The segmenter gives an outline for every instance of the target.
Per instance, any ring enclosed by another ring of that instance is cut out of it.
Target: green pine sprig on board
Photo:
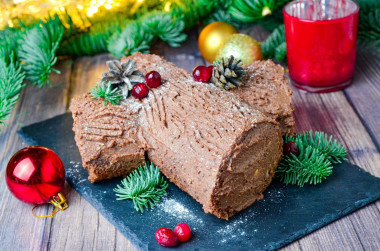
[[[152,163],[145,163],[144,169],[141,165],[137,170],[134,170],[128,177],[124,178],[121,182],[122,186],[118,185],[114,190],[116,192],[117,200],[131,199],[133,202],[135,210],[143,213],[144,209],[153,208],[157,202],[158,204],[162,197],[167,195],[166,191],[168,184],[164,177],[161,174],[158,168]]]
[[[311,131],[296,134],[295,136],[289,136],[285,137],[284,144],[290,141],[295,143],[298,149],[298,153],[297,156],[291,153],[283,157],[276,172],[276,176],[280,178],[280,180],[286,184],[298,185],[298,186],[302,187],[306,184],[310,184],[315,185],[320,183],[330,175],[332,174],[333,168],[333,164],[339,164],[346,160],[347,152],[343,145],[332,139],[332,136],[328,137],[324,132],[315,132]]]
[[[96,84],[96,86],[95,87],[91,89],[91,94],[93,99],[102,98],[104,99],[104,105],[108,104],[106,103],[108,102],[114,105],[118,105],[119,104],[121,99],[122,99],[122,95],[119,89],[118,88],[112,89],[111,84],[104,84],[103,82],[100,84]]]
[[[2,47],[0,50],[0,125],[6,125],[5,120],[8,119],[13,108],[16,104],[19,98],[21,89],[24,87],[23,81],[26,74],[23,72],[21,67],[15,58],[14,52],[7,47]],[[1,133],[1,127],[0,130]]]

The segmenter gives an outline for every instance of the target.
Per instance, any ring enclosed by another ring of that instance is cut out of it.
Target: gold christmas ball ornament
[[[220,59],[222,57],[228,57],[232,55],[237,59],[240,59],[244,65],[249,64],[257,60],[262,60],[263,58],[260,43],[251,37],[247,35],[243,34],[234,34],[227,40],[223,47],[219,50],[217,55],[216,60]]]
[[[202,54],[203,58],[207,60],[208,62],[213,63],[219,50],[230,37],[233,34],[238,33],[238,30],[230,24],[223,22],[215,22],[206,26],[201,32],[198,40],[198,44],[201,55]]]

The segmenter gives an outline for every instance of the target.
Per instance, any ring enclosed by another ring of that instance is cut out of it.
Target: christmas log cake
[[[293,125],[290,92],[281,68],[270,62],[259,62],[246,68],[251,77],[243,78],[243,83],[254,96],[244,95],[237,91],[226,91],[211,84],[196,82],[190,74],[158,56],[139,53],[122,59],[123,66],[117,65],[121,69],[128,68],[127,63],[134,61],[137,66],[136,71],[130,70],[128,74],[137,75],[128,80],[134,79],[150,71],[158,71],[162,77],[162,85],[156,88],[151,88],[146,98],[140,100],[132,96],[121,100],[120,104],[104,104],[104,100],[87,94],[74,99],[70,107],[73,114],[75,139],[82,157],[83,165],[89,172],[89,181],[94,182],[127,174],[144,162],[146,157],[158,166],[163,174],[180,188],[202,204],[205,212],[213,214],[220,218],[226,219],[249,206],[255,201],[263,197],[262,193],[270,183],[282,155],[282,136],[286,133],[292,132]],[[254,70],[261,67],[261,71]],[[127,92],[121,94],[127,96]]]

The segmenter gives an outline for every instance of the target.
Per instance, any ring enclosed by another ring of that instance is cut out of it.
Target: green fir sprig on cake
[[[104,98],[104,106],[108,102],[114,105],[118,105],[123,97],[125,99],[129,97],[134,86],[138,83],[145,83],[145,80],[141,71],[136,70],[137,65],[135,61],[130,59],[125,63],[121,63],[120,61],[116,60],[107,61],[108,72],[103,73],[102,76],[101,84],[97,84],[96,87],[91,90],[92,98]]]
[[[93,99],[102,98],[104,99],[104,105],[108,104],[106,103],[108,102],[114,105],[118,105],[123,96],[122,96],[121,92],[117,89],[112,89],[111,84],[102,82],[101,84],[97,84],[96,87],[92,88],[91,93]]]
[[[131,199],[133,202],[135,210],[142,213],[144,212],[144,209],[152,208],[160,201],[163,196],[167,196],[166,190],[168,186],[168,183],[162,175],[159,169],[152,163],[145,163],[144,169],[141,165],[137,170],[136,170],[131,173],[128,177],[124,178],[121,182],[122,186],[118,185],[114,190],[116,192],[117,200]]]
[[[276,176],[280,178],[280,180],[286,184],[298,185],[298,186],[302,187],[306,184],[310,184],[315,185],[320,183],[333,173],[333,164],[339,164],[346,160],[347,152],[344,147],[330,136],[328,136],[323,132],[316,132],[310,131],[296,134],[295,136],[286,136],[284,142],[284,156],[282,159],[276,172]]]

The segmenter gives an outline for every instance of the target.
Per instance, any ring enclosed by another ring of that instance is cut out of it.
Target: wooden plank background
[[[26,145],[16,133],[21,126],[31,124],[66,112],[72,98],[90,90],[101,77],[101,73],[107,71],[105,61],[112,58],[108,53],[92,57],[83,57],[71,60],[59,61],[56,67],[63,73],[52,77],[53,86],[39,89],[29,84],[22,92],[21,97],[8,122],[8,128],[2,128],[0,139],[0,250],[136,250],[136,248],[70,186],[66,184],[64,192],[67,196],[70,205],[69,209],[53,218],[38,219],[31,215],[32,206],[19,201],[11,195],[6,186],[4,175],[7,162],[14,153]],[[380,59],[365,52],[358,52],[357,67],[353,85],[343,91],[326,94],[312,94],[294,90],[293,101],[295,109],[296,132],[310,129],[321,130],[333,135],[345,145],[349,152],[349,161],[358,165],[375,176],[380,177]],[[282,250],[380,250],[380,201],[377,201],[287,246]],[[161,42],[152,48],[152,52],[161,55],[178,66],[190,71],[196,66],[205,63],[198,51],[197,42],[199,31],[191,30],[187,41],[180,48],[171,48]],[[269,34],[258,26],[242,31],[262,41]],[[52,208],[42,207],[36,213],[47,214]]]

